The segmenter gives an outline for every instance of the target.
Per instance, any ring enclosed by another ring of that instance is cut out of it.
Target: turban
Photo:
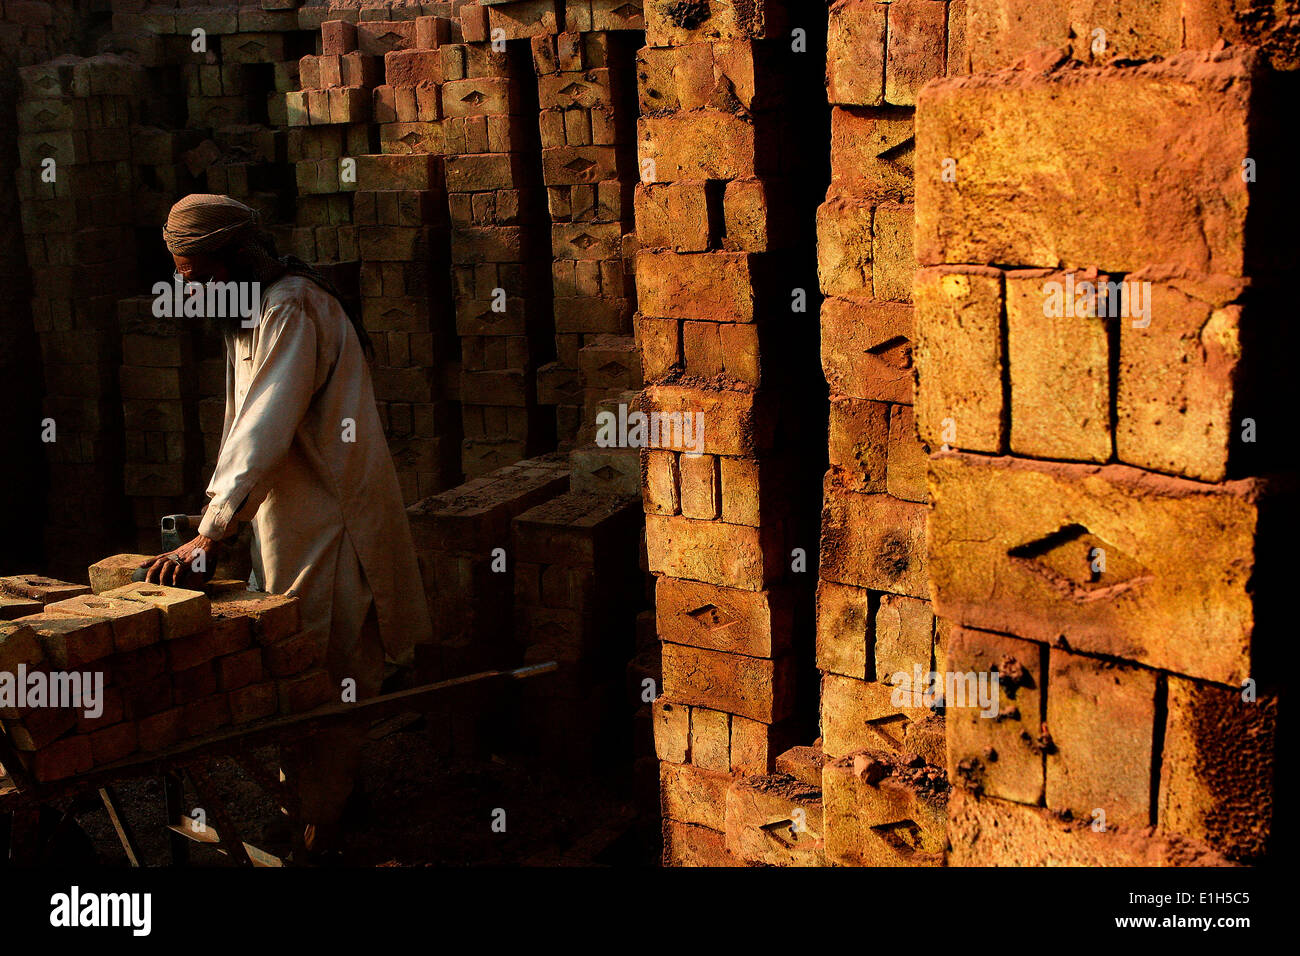
[[[180,200],[171,209],[162,233],[169,252],[178,255],[213,252],[240,242],[258,232],[260,219],[257,211],[228,196],[212,194],[192,194]]]

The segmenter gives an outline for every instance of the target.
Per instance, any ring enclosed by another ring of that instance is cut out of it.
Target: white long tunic
[[[377,613],[381,640],[388,657],[402,664],[410,660],[413,644],[430,639],[431,626],[400,489],[375,402],[369,370],[357,336],[340,304],[309,279],[288,275],[262,291],[261,321],[251,328],[228,331],[225,421],[217,465],[206,492],[210,500],[198,533],[220,540],[236,532],[239,520],[253,523],[253,570],[262,589],[274,593],[298,595],[304,628],[338,647],[354,644],[372,597]]]

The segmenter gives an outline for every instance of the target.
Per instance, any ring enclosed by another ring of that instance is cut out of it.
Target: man
[[[369,345],[363,327],[349,317],[332,285],[318,271],[291,257],[277,258],[272,238],[259,227],[257,211],[227,196],[196,194],[182,199],[169,212],[163,238],[188,289],[190,283],[260,283],[260,313],[245,319],[238,315],[222,318],[227,360],[225,420],[216,468],[206,491],[209,500],[194,540],[151,563],[149,581],[180,583],[200,555],[210,566],[215,543],[237,534],[240,521],[252,523],[252,584],[267,592],[298,596],[303,628],[318,638],[321,657],[335,682],[354,679],[358,698],[377,694],[382,678],[385,653],[397,663],[409,662],[414,643],[426,640],[431,627],[399,486],[376,406],[363,346]],[[338,838],[338,822],[359,768],[364,727],[322,734],[285,754],[285,775],[298,789],[305,828],[298,845],[312,856],[332,849]]]

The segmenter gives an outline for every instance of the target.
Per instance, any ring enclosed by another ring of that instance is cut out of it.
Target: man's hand
[[[159,556],[139,565],[148,568],[146,582],[185,588],[198,589],[214,574],[216,563],[216,541],[198,534],[194,539],[172,552]]]

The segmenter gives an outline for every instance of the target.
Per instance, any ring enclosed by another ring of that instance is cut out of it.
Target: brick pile
[[[783,256],[783,212],[789,205],[791,150],[782,146],[790,122],[779,86],[768,82],[764,70],[790,51],[782,8],[769,2],[740,9],[715,4],[702,19],[663,5],[646,5],[647,46],[638,54],[640,184],[636,188],[638,336],[645,382],[642,407],[648,413],[687,415],[703,423],[702,444],[662,437],[643,452],[643,493],[649,570],[657,576],[656,603],[664,688],[653,715],[661,770],[665,863],[735,863],[724,837],[727,790],[734,774],[767,773],[790,741],[794,709],[793,604],[787,503],[781,500],[786,470],[773,445],[779,422],[780,349],[792,292],[765,284],[765,270],[800,285]],[[780,259],[785,270],[768,269]]]
[[[1277,585],[1268,574],[1274,497],[1245,426],[1269,406],[1256,391],[1274,378],[1262,349],[1287,353],[1288,335],[1262,346],[1253,331],[1283,280],[1267,258],[1246,253],[1255,227],[1245,211],[1270,202],[1238,169],[1244,156],[1266,161],[1272,147],[1255,123],[1270,107],[1269,78],[1251,49],[1177,53],[1162,62],[1092,66],[1041,57],[1036,68],[983,73],[929,87],[917,112],[917,424],[931,448],[930,578],[937,612],[950,624],[949,669],[1000,675],[1002,699],[996,720],[949,707],[948,764],[955,786],[947,817],[951,865],[1174,865],[1259,860],[1273,840],[1278,702],[1263,629]],[[987,18],[999,5],[971,0],[971,26],[983,29],[971,55],[986,72],[1014,61],[1022,38]],[[1145,57],[1176,51],[1178,41],[1155,29],[1116,39],[1116,52]],[[1079,128],[1101,103],[1109,115],[1102,134],[1063,151],[1060,132]],[[1186,35],[1210,38],[1212,23],[1197,21]],[[1014,218],[1003,215],[1011,192],[1020,195]],[[1130,158],[1117,173],[1110,160],[1122,151]],[[1112,298],[1105,283],[1131,283]]]
[[[926,449],[917,438],[913,418],[912,348],[913,200],[913,118],[918,90],[929,80],[963,69],[965,8],[963,0],[899,0],[893,3],[839,0],[829,8],[826,89],[831,108],[831,185],[817,213],[818,282],[825,297],[821,313],[822,363],[831,394],[817,609],[817,665],[821,672],[822,747],[827,757],[844,758],[869,748],[920,757],[937,768],[945,765],[942,716],[922,707],[899,707],[890,702],[900,671],[908,680],[945,669],[946,630],[937,624],[930,601],[925,545]],[[828,839],[828,858],[836,864],[858,864],[890,858],[891,848],[915,846],[890,841],[896,834],[865,827],[863,840],[880,842],[874,849]],[[843,762],[827,764],[827,783],[838,788],[835,797],[876,793],[872,788],[844,790]],[[940,824],[938,833],[924,833],[924,846],[943,846],[942,815],[928,814],[918,825]]]
[[[433,643],[421,648],[418,666],[430,680],[443,679],[486,669],[515,665],[521,658],[521,648],[516,644],[512,612],[515,589],[516,559],[512,553],[511,522],[517,515],[569,490],[568,468],[562,456],[550,455],[513,464],[413,504],[407,511],[433,623]]]
[[[463,42],[443,47],[442,122],[447,151],[446,176],[452,235],[451,258],[457,332],[461,347],[460,393],[464,433],[462,463],[466,477],[477,477],[543,449],[549,442],[537,401],[536,370],[551,351],[551,314],[538,259],[545,213],[540,206],[540,170],[530,161],[537,135],[533,115],[524,109],[525,84],[534,84],[525,46],[507,41],[525,40],[545,23],[506,22],[498,43],[489,42],[489,7],[467,5],[460,10]]]
[[[584,11],[566,22],[567,32],[534,35],[532,39],[533,63],[537,73],[543,176],[550,215],[556,359],[538,372],[539,402],[556,405],[557,434],[562,448],[591,438],[596,404],[602,399],[641,385],[639,363],[628,360],[635,349],[632,333],[635,291],[625,250],[633,222],[632,191],[636,181],[634,47],[644,27],[639,8],[627,4],[628,16],[603,9],[593,17]]]
[[[78,672],[84,675],[103,675],[103,711],[91,718],[83,710],[43,706],[0,710],[0,721],[28,770],[41,782],[55,781],[142,753],[162,751],[188,739],[280,714],[302,713],[334,700],[338,690],[319,663],[318,643],[301,632],[296,598],[233,590],[212,595],[144,582],[108,587],[95,593],[89,587],[28,575],[0,579],[0,592],[40,605],[38,611],[0,623],[0,672]],[[102,584],[118,584],[138,556],[107,559],[91,573]]]
[[[17,178],[27,253],[33,276],[32,315],[40,341],[45,379],[43,435],[53,507],[46,523],[45,548],[61,570],[90,558],[80,552],[108,550],[123,526],[121,414],[116,383],[120,349],[116,327],[116,299],[132,290],[137,271],[131,209],[130,128],[143,78],[139,67],[113,55],[84,58],[68,56],[21,69]]]
[[[635,622],[644,588],[642,575],[633,560],[642,525],[639,501],[632,497],[573,491],[537,505],[514,518],[511,524],[515,595],[514,608],[516,642],[523,648],[524,664],[556,661],[560,669],[547,683],[522,687],[520,727],[543,754],[572,765],[590,765],[603,754],[627,754],[631,747],[624,694],[626,662],[634,655]]]

